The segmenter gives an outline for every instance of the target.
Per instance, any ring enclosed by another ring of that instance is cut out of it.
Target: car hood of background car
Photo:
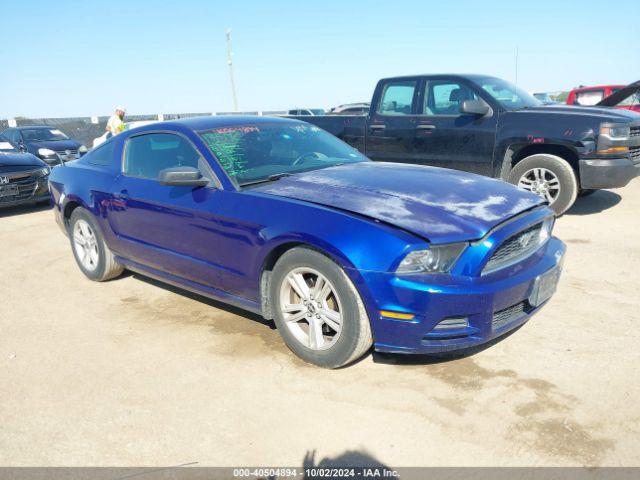
[[[47,166],[47,164],[31,154],[25,153],[0,153],[0,166],[31,166],[35,167],[42,166]]]
[[[539,197],[501,181],[477,175],[440,168],[376,162],[361,162],[291,175],[270,183],[251,188],[249,192],[257,192],[311,202],[372,218],[411,232],[436,244],[475,240],[483,237],[491,228],[515,215],[543,203]]]
[[[54,141],[31,141],[27,142],[31,147],[36,149],[41,148],[45,148],[56,151],[60,151],[69,149],[73,150],[77,150],[81,144],[74,140],[58,140]]]

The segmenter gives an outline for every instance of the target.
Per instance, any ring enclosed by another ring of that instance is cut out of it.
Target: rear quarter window
[[[98,166],[106,167],[113,166],[114,162],[114,142],[108,142],[102,145],[101,145],[87,153],[83,158],[84,162],[91,165]]]

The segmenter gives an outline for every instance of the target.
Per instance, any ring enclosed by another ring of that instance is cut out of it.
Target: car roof
[[[163,122],[158,125],[184,127],[197,131],[214,129],[223,127],[240,126],[249,124],[254,125],[270,123],[295,124],[304,123],[297,120],[271,116],[243,115],[222,115],[218,116],[209,116],[193,117],[175,120],[171,120]],[[153,127],[151,125],[146,127]]]
[[[614,88],[623,88],[627,86],[628,85],[616,84],[612,84],[608,85],[586,86],[576,88],[571,91],[576,93],[581,92],[596,90],[601,90],[609,88],[609,89]]]
[[[382,79],[382,81],[398,79],[410,79],[418,77],[427,77],[437,79],[450,79],[452,78],[457,79],[470,80],[474,81],[483,78],[499,78],[491,75],[475,74],[451,73],[450,74],[444,73],[440,73],[436,74],[420,74],[390,77]]]

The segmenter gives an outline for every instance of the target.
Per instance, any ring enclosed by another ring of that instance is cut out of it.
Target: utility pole
[[[233,62],[232,57],[233,55],[231,45],[231,29],[228,28],[226,31],[227,57],[227,62],[229,67],[229,71],[231,86],[233,102],[233,107],[235,112],[239,111],[238,110],[238,106],[236,92],[233,70]]]
[[[516,44],[515,57],[515,84],[517,87],[518,83],[518,47]]]

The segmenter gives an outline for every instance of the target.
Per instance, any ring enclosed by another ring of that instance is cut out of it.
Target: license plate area
[[[561,265],[557,265],[543,274],[538,276],[535,280],[533,289],[531,294],[529,297],[529,302],[533,307],[537,307],[541,305],[549,299],[553,295],[556,290],[561,271]]]
[[[2,185],[4,186],[0,186],[0,198],[6,197],[10,197],[15,196],[19,194],[19,190],[17,185]]]

